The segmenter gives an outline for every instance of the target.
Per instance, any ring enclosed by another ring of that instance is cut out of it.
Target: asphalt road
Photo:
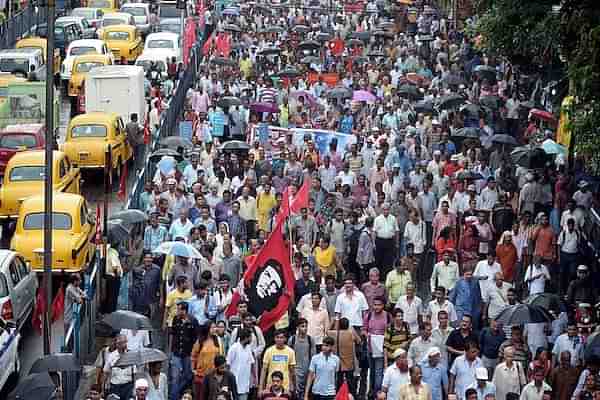
[[[30,369],[34,361],[43,355],[43,345],[42,336],[38,334],[34,329],[21,332],[20,358],[21,364],[20,378],[28,375]],[[95,214],[98,204],[103,210],[104,192],[103,181],[104,177],[102,172],[86,172],[83,176],[82,194],[88,202],[90,212]],[[59,352],[63,346],[64,334],[63,322],[62,319],[53,323],[51,337],[51,352]],[[67,126],[70,118],[69,111],[70,104],[64,100],[61,105],[60,115],[59,132],[59,144],[64,142]],[[109,208],[109,215],[124,208],[126,202],[119,200],[115,191],[108,196]],[[16,379],[12,379],[0,393],[0,399],[6,398],[9,391],[13,389],[16,383]],[[135,173],[130,172],[128,175],[127,193],[129,194],[135,182]]]

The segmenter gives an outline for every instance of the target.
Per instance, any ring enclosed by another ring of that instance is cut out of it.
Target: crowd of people
[[[197,81],[188,92],[183,118],[193,122],[193,144],[181,158],[164,157],[140,198],[140,208],[150,218],[143,232],[143,259],[140,266],[120,262],[116,243],[109,264],[116,270],[106,312],[124,308],[146,315],[157,324],[153,331],[123,331],[98,355],[98,380],[89,397],[116,394],[123,399],[269,400],[282,399],[331,400],[342,393],[346,398],[388,400],[586,400],[598,397],[599,358],[587,355],[588,339],[594,328],[597,290],[593,283],[594,265],[588,244],[591,209],[597,199],[590,183],[578,179],[563,157],[549,156],[539,165],[525,164],[511,157],[511,147],[553,138],[556,131],[542,129],[538,120],[522,118],[524,100],[512,67],[502,58],[482,54],[459,22],[448,19],[434,2],[415,1],[413,7],[388,7],[385,1],[368,1],[363,12],[346,12],[342,3],[305,1],[293,6],[270,7],[257,4],[217,14],[209,3],[196,7],[206,34],[229,35],[222,45],[210,39]],[[285,224],[295,282],[290,307],[272,327],[260,329],[261,315],[251,315],[246,298],[231,304],[251,258],[261,251],[276,223],[285,196],[296,194],[309,181],[309,200]],[[506,325],[496,320],[503,310],[535,297],[549,300],[546,306],[552,321]],[[121,354],[147,346],[162,348],[169,354],[167,374],[159,361],[139,369],[114,367]],[[293,128],[332,130],[355,138],[343,146],[334,138],[324,150],[310,134],[296,140]],[[192,245],[202,257],[167,256],[156,249],[169,240]],[[258,126],[282,128],[280,138],[250,135]],[[248,147],[229,152],[223,143],[252,136]],[[179,90],[174,74],[169,91]],[[371,94],[360,101],[357,91]]]

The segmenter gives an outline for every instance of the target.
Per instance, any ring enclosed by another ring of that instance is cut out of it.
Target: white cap
[[[484,367],[478,367],[480,368],[476,368],[476,379],[479,380],[487,380],[488,378],[488,372],[486,368]]]
[[[578,271],[587,271],[588,269],[588,267],[587,266],[582,264],[583,265],[579,265],[577,268]]]
[[[142,388],[148,388],[149,386],[149,384],[147,380],[143,378],[139,378],[141,379],[137,379],[135,383],[135,389]]]

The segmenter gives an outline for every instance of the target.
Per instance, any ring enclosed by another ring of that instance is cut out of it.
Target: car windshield
[[[93,8],[112,8],[112,5],[111,1],[107,0],[88,0],[87,5],[88,7]]]
[[[137,60],[135,65],[142,66],[145,72],[147,72],[150,66],[152,61],[150,60]],[[154,63],[157,67],[157,70],[161,71],[161,72],[165,71],[164,63],[161,61],[154,61]]]
[[[178,9],[174,6],[161,6],[159,10],[159,18],[179,18],[181,15],[181,10]]]
[[[10,181],[14,182],[35,181],[43,181],[45,177],[45,165],[39,165],[37,166],[19,166],[12,169],[10,173]]]
[[[0,148],[17,149],[24,149],[32,148],[37,146],[37,141],[35,136],[30,134],[18,133],[13,134],[8,134],[0,136]]]
[[[109,40],[119,40],[124,41],[129,40],[129,33],[127,32],[118,31],[114,31],[112,32],[108,32],[106,35],[106,39]]]
[[[172,49],[173,47],[173,43],[171,40],[161,39],[157,39],[153,40],[149,40],[146,46],[147,48],[158,49]]]
[[[44,226],[44,212],[34,213],[27,214],[24,220],[23,225],[24,230],[42,230]],[[70,230],[72,227],[72,219],[70,215],[65,213],[60,213],[54,212],[52,216],[53,222],[52,220],[53,230]]]
[[[102,23],[103,27],[118,25],[126,23],[123,19],[115,18],[106,18],[102,20]]]
[[[36,50],[42,50],[42,52],[45,52],[45,48],[40,46],[20,46],[19,49]]]
[[[29,61],[27,58],[9,57],[0,58],[0,71],[3,72],[14,73],[19,72],[25,74],[29,73]]]
[[[107,137],[107,128],[102,125],[89,125],[80,125],[72,128],[71,135],[73,138],[90,137]]]
[[[71,56],[75,56],[87,54],[92,53],[98,53],[95,47],[92,47],[82,46],[80,47],[75,47],[71,48],[70,53]]]
[[[177,33],[177,35],[180,31],[180,25],[176,24],[161,24],[160,26],[160,30],[164,32],[168,32]]]
[[[93,68],[101,66],[105,65],[104,64],[100,62],[81,62],[76,65],[75,71],[77,72],[84,73],[88,72]]]
[[[88,19],[94,19],[95,17],[95,11],[92,9],[74,9],[72,13],[73,16],[77,16],[82,17]]]
[[[134,16],[146,16],[145,11],[145,9],[141,7],[124,7],[120,10],[123,12],[128,13]]]

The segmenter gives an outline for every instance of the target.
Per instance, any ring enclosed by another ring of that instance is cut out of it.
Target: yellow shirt
[[[176,289],[168,293],[165,303],[166,321],[169,327],[172,325],[173,318],[176,314],[176,309],[177,309],[176,305],[181,301],[187,300],[192,297],[192,293],[188,288],[183,292],[181,292]]]
[[[289,380],[289,367],[291,366],[296,367],[295,351],[286,345],[283,349],[279,349],[274,345],[266,350],[263,357],[263,368],[266,368],[267,374],[267,380],[270,380],[271,374],[276,371],[280,371],[283,375],[283,386],[286,391],[290,391]]]
[[[386,289],[388,293],[390,303],[396,303],[399,297],[406,294],[406,288],[409,283],[411,283],[411,274],[407,271],[400,275],[395,268],[387,274],[385,285]]]
[[[245,59],[241,59],[239,63],[240,72],[244,75],[245,78],[248,78],[250,76],[252,68],[252,62],[249,57]]]
[[[319,246],[315,248],[314,253],[315,260],[317,264],[321,270],[324,276],[331,275],[335,276],[336,270],[335,260],[336,248],[331,245],[325,249],[323,249]]]

